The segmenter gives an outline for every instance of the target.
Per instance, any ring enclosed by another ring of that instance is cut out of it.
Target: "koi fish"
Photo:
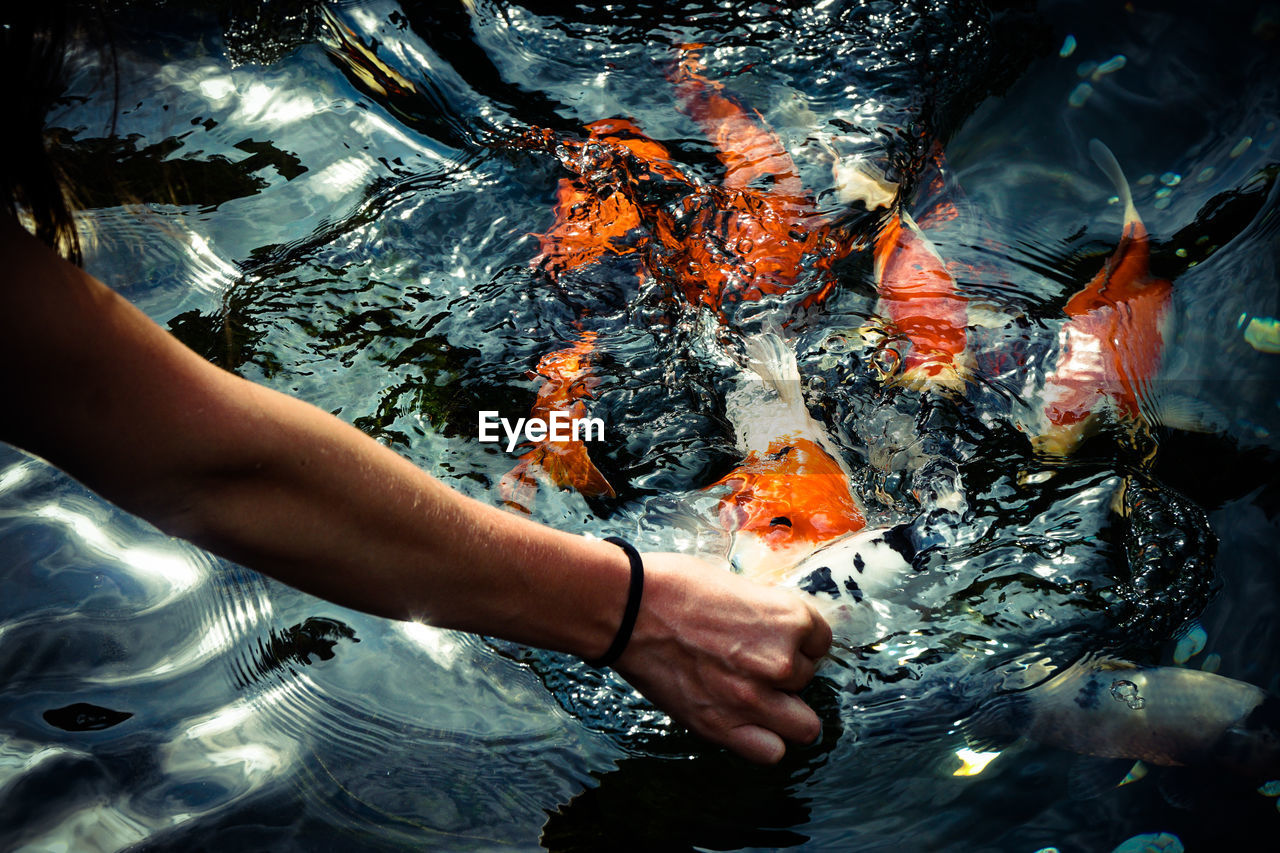
[[[1021,738],[1086,756],[1140,760],[1153,765],[1216,768],[1255,779],[1280,779],[1280,699],[1255,685],[1200,670],[1177,667],[1150,667],[1106,657],[1084,660],[1028,689],[999,695],[982,704],[976,712],[959,723],[972,749],[994,752]],[[859,639],[888,636],[910,623],[913,608],[902,599],[905,581],[912,575],[919,531],[908,524],[884,529],[868,528],[832,541],[792,567],[772,576],[777,582],[809,592],[839,635]]]
[[[726,173],[719,187],[701,189],[685,203],[682,217],[656,210],[656,236],[687,302],[711,307],[723,317],[731,304],[786,293],[806,274],[816,274],[816,288],[803,299],[804,308],[820,304],[834,289],[833,263],[853,250],[853,243],[833,228],[801,181],[799,170],[777,136],[768,129],[760,115],[728,95],[721,84],[704,77],[697,44],[684,46],[671,74],[679,108],[694,120],[713,143]]]
[[[728,412],[745,458],[735,469],[708,488],[727,488],[719,506],[721,524],[734,535],[729,559],[734,568],[764,581],[781,581],[783,570],[800,562],[821,545],[866,527],[865,514],[850,489],[851,478],[822,426],[810,416],[802,398],[795,356],[776,333],[767,333],[747,340],[749,366],[758,378],[729,398]]]
[[[561,160],[580,174],[560,179],[557,187],[553,225],[539,237],[540,253],[532,263],[557,280],[567,271],[588,265],[610,255],[624,255],[636,252],[647,243],[639,207],[627,191],[606,192],[603,187],[592,186],[580,173],[591,171],[601,171],[613,166],[611,153],[630,153],[635,160],[669,180],[687,180],[671,162],[664,146],[644,136],[637,126],[627,119],[613,118],[587,124],[588,140],[585,144],[557,141],[564,150]],[[545,134],[543,145],[556,144],[550,134]]]
[[[1115,416],[1131,423],[1143,423],[1140,404],[1161,362],[1164,332],[1172,290],[1171,283],[1150,274],[1150,237],[1134,205],[1129,186],[1113,154],[1097,139],[1090,142],[1090,152],[1099,167],[1114,184],[1124,211],[1124,227],[1116,250],[1087,286],[1070,298],[1065,307],[1067,319],[1059,335],[1060,356],[1054,371],[1045,381],[1044,429],[1032,441],[1038,451],[1059,456],[1069,455],[1083,440],[1096,431],[1103,412],[1109,409]]]
[[[900,364],[899,381],[911,388],[940,387],[963,392],[966,375],[971,369],[967,345],[967,301],[958,291],[954,276],[925,231],[952,220],[959,214],[954,204],[944,197],[926,210],[923,229],[900,204],[883,226],[875,245],[874,272],[879,298],[877,311],[906,336],[911,346]],[[934,147],[935,179],[929,191],[936,195],[943,191],[945,168],[940,147]]]
[[[1176,667],[1146,667],[1106,657],[1076,664],[1044,683],[1023,692],[1001,695],[963,724],[966,732],[980,749],[985,743],[1020,736],[1057,748],[1092,756],[1141,760],[1154,765],[1217,767],[1247,776],[1269,779],[1280,777],[1280,699],[1251,684],[1199,670]]]
[[[514,508],[526,511],[531,506],[539,478],[546,478],[557,486],[570,487],[587,496],[616,496],[613,488],[590,459],[585,443],[576,437],[560,441],[542,440],[521,456],[516,466],[501,481],[499,486],[503,501]],[[578,342],[569,348],[546,354],[539,362],[537,373],[543,381],[532,410],[532,417],[550,423],[552,412],[564,412],[573,420],[587,417],[586,403],[598,381],[590,374],[591,354],[594,347],[595,333],[583,332]]]
[[[521,145],[552,150],[572,174],[558,183],[553,226],[540,237],[540,253],[534,263],[556,281],[566,272],[615,256],[647,252],[638,274],[643,280],[656,266],[670,272],[677,290],[690,305],[706,305],[722,317],[731,303],[784,293],[798,282],[810,257],[820,276],[820,286],[804,300],[807,306],[821,301],[835,287],[829,266],[852,246],[833,237],[787,152],[758,115],[727,96],[720,85],[705,78],[691,48],[685,48],[672,76],[680,102],[713,142],[726,171],[721,187],[709,187],[680,171],[661,144],[644,136],[629,119],[609,119],[587,125],[588,140],[560,139],[547,130],[525,133]],[[559,486],[576,488],[588,495],[614,495],[613,490],[591,462],[584,446],[559,446],[548,439],[527,453],[503,482],[504,500],[527,508],[539,475]],[[537,370],[545,382],[534,411],[582,411],[592,383],[588,378],[594,338],[585,336],[572,348],[545,357]],[[839,466],[815,444],[799,437],[787,450],[763,448],[740,472],[755,483],[766,470],[775,470],[774,483],[797,471],[835,473]],[[751,186],[767,175],[771,186]],[[653,198],[656,185],[669,190]],[[682,198],[672,207],[673,189]]]

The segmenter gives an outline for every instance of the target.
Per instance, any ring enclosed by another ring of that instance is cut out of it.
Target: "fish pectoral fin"
[[[1133,758],[1102,758],[1091,756],[1080,756],[1073,763],[1068,773],[1068,796],[1074,800],[1085,800],[1095,798],[1120,785],[1128,776],[1135,762]]]
[[[899,188],[898,184],[888,180],[885,175],[868,162],[860,159],[836,160],[832,167],[837,199],[843,204],[850,205],[856,202],[861,203],[866,211],[890,208],[897,200]]]
[[[1068,457],[1087,439],[1098,431],[1100,424],[1100,417],[1095,413],[1090,412],[1083,420],[1068,424],[1050,424],[1041,432],[1031,437],[1032,450],[1039,456],[1060,459]]]
[[[1229,420],[1223,413],[1210,403],[1185,394],[1173,394],[1159,400],[1153,419],[1157,423],[1164,426],[1189,432],[1208,433],[1217,433],[1225,430]]]
[[[1195,772],[1187,768],[1171,767],[1161,769],[1157,786],[1162,797],[1170,806],[1186,811],[1198,811],[1214,798],[1214,788],[1220,789],[1234,780],[1227,780],[1218,773],[1210,772]]]
[[[967,353],[961,353],[956,356],[947,355],[928,359],[907,368],[894,381],[909,390],[919,392],[932,391],[947,392],[960,395],[965,393],[967,384],[972,380],[973,373]]]
[[[985,702],[972,714],[958,724],[970,749],[980,752],[994,752],[1002,750],[1025,733],[1027,716],[1029,712],[1026,698],[1018,694],[1001,694]]]

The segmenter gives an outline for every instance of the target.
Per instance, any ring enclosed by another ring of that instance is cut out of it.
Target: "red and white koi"
[[[1150,237],[1133,203],[1129,186],[1113,154],[1096,139],[1089,146],[1096,163],[1115,185],[1124,213],[1124,227],[1116,250],[1087,286],[1070,298],[1065,307],[1067,319],[1059,335],[1059,362],[1044,384],[1043,427],[1032,442],[1039,451],[1054,455],[1067,455],[1096,430],[1105,412],[1132,424],[1143,423],[1141,404],[1160,365],[1172,288],[1171,282],[1155,277],[1150,270]]]

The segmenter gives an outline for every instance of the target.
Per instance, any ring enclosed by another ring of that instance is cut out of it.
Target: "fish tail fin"
[[[800,375],[795,355],[776,329],[772,328],[745,340],[748,367],[761,378],[767,388],[773,390],[787,407],[799,406],[803,409],[804,405],[800,390]]]
[[[1095,163],[1113,184],[1123,208],[1126,227],[1133,222],[1141,225],[1142,221],[1134,204],[1129,184],[1114,154],[1103,142],[1095,138],[1089,142],[1090,154]]]

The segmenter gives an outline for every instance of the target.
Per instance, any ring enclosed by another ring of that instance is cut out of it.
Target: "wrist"
[[[557,547],[538,555],[526,552],[527,566],[514,567],[526,582],[522,600],[513,603],[516,616],[507,635],[509,639],[571,654],[588,661],[598,660],[610,649],[624,615],[632,575],[628,555],[615,544],[596,538],[557,532],[552,536],[560,540]]]
[[[614,646],[627,611],[633,576],[630,558],[625,550],[612,542],[594,537],[578,537],[583,547],[582,571],[573,573],[572,583],[579,585],[581,605],[572,618],[573,647],[567,650],[580,657],[590,665],[607,666],[612,663],[605,657],[615,651]]]
[[[598,668],[604,668],[611,665],[621,657],[628,645],[635,627],[643,595],[644,585],[644,566],[642,557],[635,547],[620,537],[609,537],[603,540],[617,546],[626,554],[629,564],[629,582],[625,606],[617,629],[610,645],[602,656],[585,660],[589,665]]]

